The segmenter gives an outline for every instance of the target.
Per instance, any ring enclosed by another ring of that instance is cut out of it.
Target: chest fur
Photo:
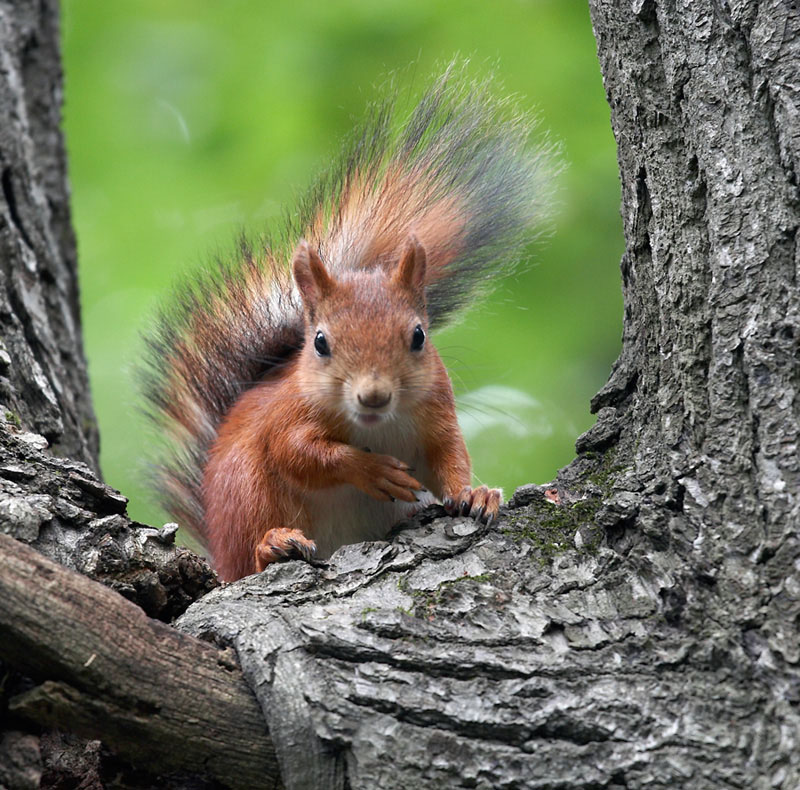
[[[328,557],[341,545],[385,538],[392,526],[436,499],[430,492],[417,492],[420,503],[386,502],[373,499],[351,485],[341,485],[306,493],[305,505],[311,522],[310,536],[317,544],[318,556],[323,559]],[[349,441],[353,446],[376,453],[391,455],[414,468],[413,476],[430,489],[430,473],[413,424],[403,420],[394,420],[386,426],[372,429],[354,428]]]

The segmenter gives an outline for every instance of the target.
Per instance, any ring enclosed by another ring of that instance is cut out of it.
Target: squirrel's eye
[[[425,341],[426,336],[422,326],[418,324],[415,328],[412,335],[411,351],[418,351],[422,349]]]
[[[314,341],[314,346],[316,353],[320,356],[330,356],[331,352],[327,341],[324,334],[320,331],[317,331]]]

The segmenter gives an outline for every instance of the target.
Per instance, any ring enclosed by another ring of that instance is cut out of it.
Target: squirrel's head
[[[333,277],[316,251],[302,240],[293,257],[293,275],[304,306],[306,333],[299,369],[303,390],[324,407],[361,426],[378,425],[406,412],[429,391],[432,373],[431,354],[435,354],[427,340],[428,322],[425,303],[426,252],[419,241],[411,236],[394,267],[373,266],[367,269],[345,269],[340,276]]]

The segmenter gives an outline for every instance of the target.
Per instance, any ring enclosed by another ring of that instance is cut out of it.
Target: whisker
[[[500,407],[493,404],[461,403],[457,401],[457,408],[461,411],[468,413],[475,412],[485,417],[495,417],[498,415],[502,416],[513,422],[521,428],[527,428],[526,422],[515,414]]]

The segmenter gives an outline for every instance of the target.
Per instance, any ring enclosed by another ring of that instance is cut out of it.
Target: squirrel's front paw
[[[307,538],[301,530],[285,528],[273,528],[266,532],[255,550],[255,564],[257,573],[263,571],[268,564],[279,561],[291,559],[303,559],[309,562],[315,555],[317,550],[315,542]]]
[[[445,497],[443,504],[447,512],[451,515],[457,515],[468,516],[489,525],[497,518],[502,500],[502,491],[498,489],[490,489],[484,485],[474,489],[468,486],[464,487],[455,497],[451,496]]]
[[[415,491],[421,490],[424,486],[408,473],[414,471],[408,465],[391,456],[373,454],[365,456],[363,463],[357,471],[354,483],[359,489],[376,499],[386,501],[394,501],[398,499],[409,502],[419,501]]]

